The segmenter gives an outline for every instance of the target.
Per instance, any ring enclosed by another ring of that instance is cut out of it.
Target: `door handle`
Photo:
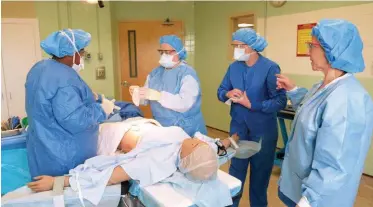
[[[12,100],[12,94],[10,93],[9,92],[10,100]]]
[[[128,81],[124,81],[120,84],[124,87],[129,87],[129,85]]]

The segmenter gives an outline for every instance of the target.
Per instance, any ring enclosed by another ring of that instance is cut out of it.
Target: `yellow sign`
[[[304,57],[309,56],[309,50],[307,42],[308,43],[310,43],[312,41],[311,32],[313,27],[316,26],[316,23],[309,23],[311,24],[306,24],[298,25],[297,28],[297,57]]]

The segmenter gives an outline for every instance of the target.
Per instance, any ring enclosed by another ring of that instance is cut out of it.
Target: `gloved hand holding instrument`
[[[104,95],[102,95],[102,100],[101,107],[102,107],[104,111],[107,116],[108,117],[112,112],[113,114],[114,109],[116,110],[120,110],[120,107],[116,106],[115,107],[114,101],[115,103],[115,99],[111,100],[106,99]]]
[[[143,87],[139,89],[139,95],[140,99],[150,100],[155,101],[159,101],[161,97],[161,93],[159,91],[149,88],[148,88]]]

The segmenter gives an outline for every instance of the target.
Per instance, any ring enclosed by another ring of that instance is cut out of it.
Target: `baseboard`
[[[218,129],[217,128],[206,125],[206,127],[211,129],[215,130],[229,134],[230,133],[224,130]]]
[[[371,175],[363,173],[363,175],[373,179],[373,175]]]

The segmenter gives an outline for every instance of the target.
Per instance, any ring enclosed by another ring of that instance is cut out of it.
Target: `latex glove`
[[[115,105],[114,106],[114,110],[121,110],[121,108],[119,106]],[[115,101],[115,99],[111,101],[114,103]]]
[[[136,85],[133,85],[129,87],[129,91],[131,96],[133,95],[133,92],[135,88],[140,88],[140,87]]]
[[[114,99],[110,101],[111,100],[106,99],[104,95],[102,95],[102,101],[101,106],[103,109],[106,115],[109,116],[113,111],[115,107],[114,103],[115,101]]]
[[[279,74],[276,75],[277,79],[277,87],[278,91],[280,89],[285,89],[286,91],[290,91],[296,87],[296,85],[287,77],[283,75]]]
[[[132,97],[132,102],[133,102],[135,106],[139,106],[140,104],[139,89],[139,87],[137,86],[131,86],[130,89],[130,93]]]
[[[161,93],[160,92],[150,88],[146,88],[142,87],[144,88],[140,88],[139,93],[139,98],[141,99],[148,100],[159,101],[161,97]]]
[[[233,99],[231,100],[235,103],[238,103],[250,109],[251,107],[251,103],[247,96],[246,91],[245,91],[242,97],[241,97],[237,99]]]
[[[311,207],[311,206],[306,197],[302,197],[298,203],[297,203],[296,207]]]

